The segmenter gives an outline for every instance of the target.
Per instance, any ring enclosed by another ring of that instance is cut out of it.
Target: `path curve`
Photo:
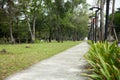
[[[80,72],[81,74],[84,69],[85,64],[86,66],[86,62],[83,57],[83,55],[88,51],[89,45],[85,42],[83,42],[78,45],[71,48],[63,52],[61,52],[61,53],[50,58],[42,61],[32,66],[27,69],[6,78],[5,80],[85,80],[88,78],[81,76]]]

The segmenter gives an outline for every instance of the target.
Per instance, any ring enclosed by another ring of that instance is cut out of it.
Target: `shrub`
[[[91,69],[93,70],[92,74],[88,75],[86,75],[93,79],[98,80],[120,80],[120,52],[119,48],[116,44],[115,42],[112,44],[111,44],[107,42],[103,42],[105,43],[97,42],[99,43],[92,44],[90,49],[89,52],[85,55],[85,59],[86,58],[88,62],[92,67]]]

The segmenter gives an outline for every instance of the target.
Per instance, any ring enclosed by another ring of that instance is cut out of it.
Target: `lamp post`
[[[94,28],[95,22],[95,17],[93,16],[89,16],[90,20],[90,25],[91,23],[90,28],[89,35],[90,37],[91,36],[90,41],[91,39],[93,43],[95,40],[95,35],[94,37],[95,33],[95,28],[94,30],[95,26]],[[91,34],[91,35],[90,35],[90,34]]]
[[[93,23],[92,23],[93,35],[93,43],[95,40],[95,16],[92,20]]]
[[[91,40],[93,39],[92,31],[93,29],[93,16],[89,16],[90,21],[89,24],[89,28],[88,39]]]
[[[88,40],[91,40],[91,23],[88,23],[88,30],[89,28],[88,36]]]
[[[97,14],[100,9],[101,11],[101,8],[97,7],[93,7],[91,8],[90,9],[90,10],[97,9],[95,12],[95,20],[94,18],[95,22],[95,26],[94,33],[94,39],[96,43],[97,41],[97,33],[98,21],[98,14]]]

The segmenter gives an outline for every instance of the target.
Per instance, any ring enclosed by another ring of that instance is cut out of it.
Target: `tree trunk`
[[[114,15],[115,7],[115,0],[113,0],[112,7],[112,18],[110,22],[110,24],[112,24],[114,19]]]
[[[31,41],[33,36],[31,35],[33,35],[32,32],[30,22],[28,20],[27,18],[27,20],[28,28],[30,33],[31,39]]]
[[[32,37],[31,40],[32,38],[32,43],[36,42],[35,41],[35,35],[33,33],[31,37]]]
[[[106,15],[105,28],[105,35],[104,40],[107,40],[108,32],[108,25],[109,13],[110,1],[111,0],[106,0]]]
[[[33,44],[35,41],[35,29],[36,17],[34,15],[33,22],[33,29],[32,40]]]
[[[115,0],[111,0],[113,1],[112,4],[112,18],[109,25],[111,26],[109,26],[110,28],[110,33],[109,31],[110,34],[108,35],[112,36],[112,31],[113,29],[114,36],[117,42],[118,40],[117,35],[115,30],[113,22],[114,18],[115,5]]]
[[[10,33],[11,41],[10,41],[13,45],[15,42],[13,35],[13,31],[12,27],[13,25],[11,20],[10,22]]]
[[[12,0],[8,0],[7,2],[9,7],[8,10],[9,19],[10,31],[10,36],[11,40],[10,41],[13,45],[15,42],[13,35],[13,20],[12,22],[13,18],[13,12],[12,8],[13,4]]]
[[[51,42],[52,38],[52,30],[49,26],[49,42]]]
[[[33,30],[32,31],[30,23],[27,19],[27,22],[29,30],[31,36],[31,40],[33,44],[35,41],[35,26],[36,18],[34,18],[32,28],[33,26]]]
[[[100,41],[103,41],[103,36],[104,38],[103,34],[104,36],[104,29],[105,31],[104,26],[104,8],[105,0],[101,0],[100,7],[101,8],[100,15],[100,19],[101,17],[100,22]]]
[[[35,41],[35,28],[36,18],[37,20],[35,13],[34,15],[32,29],[31,26],[30,21],[28,19],[27,15],[25,15],[28,26],[28,27],[30,34],[32,43],[36,42]]]

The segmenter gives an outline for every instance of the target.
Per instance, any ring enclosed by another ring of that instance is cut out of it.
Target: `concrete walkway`
[[[84,71],[84,68],[87,63],[86,62],[83,57],[83,56],[88,50],[89,46],[86,42],[82,42],[82,43],[63,52],[61,52],[61,53],[50,58],[42,61],[32,66],[27,69],[13,75],[5,79],[6,80],[85,80],[88,78],[81,76],[82,71]]]

